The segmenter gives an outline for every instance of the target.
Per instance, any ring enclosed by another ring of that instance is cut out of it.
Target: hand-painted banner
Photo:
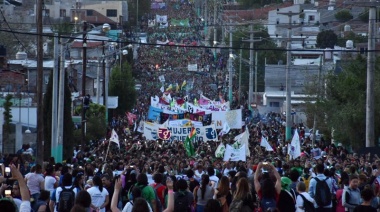
[[[223,127],[223,123],[226,122],[227,122],[231,129],[241,129],[242,125],[242,113],[241,109],[236,109],[238,110],[222,111],[218,111],[212,112],[212,122],[215,123],[216,127],[216,129],[222,129]]]
[[[173,127],[192,127],[190,126],[199,127],[203,127],[203,123],[198,121],[194,121],[185,119],[181,119],[179,120],[172,120],[168,122],[168,126]]]
[[[246,161],[246,156],[245,145],[242,145],[240,148],[236,149],[232,147],[233,146],[227,144],[226,149],[224,155],[224,161]]]
[[[214,125],[209,125],[207,126],[199,127],[195,127],[196,132],[196,136],[195,141],[199,141],[203,142],[208,141],[217,141],[218,137],[217,132]],[[189,134],[192,128],[193,127],[170,127],[170,126],[166,128],[170,131],[170,141],[185,141],[186,138]],[[158,132],[159,128],[162,128],[162,125],[154,123],[149,122],[145,122],[144,125],[144,135],[147,140],[155,140],[159,139]]]
[[[194,121],[202,122],[204,126],[205,125],[209,125],[211,124],[212,116],[211,114],[194,114],[188,113],[174,114],[170,114],[162,112],[160,114],[160,122],[161,124],[165,122],[165,121],[169,119],[170,121],[173,120],[177,120],[186,119]]]

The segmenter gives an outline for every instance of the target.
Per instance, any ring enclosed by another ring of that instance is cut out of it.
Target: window
[[[278,102],[270,102],[270,107],[280,107],[280,103]]]
[[[50,10],[48,9],[43,9],[43,14],[41,15],[48,17],[50,17]]]
[[[86,12],[86,16],[93,16],[93,10],[87,10]]]
[[[309,17],[309,21],[315,21],[315,16],[311,15]]]
[[[60,17],[66,17],[66,9],[60,9]]]
[[[117,10],[115,9],[108,9],[106,12],[106,16],[109,17],[117,17]]]

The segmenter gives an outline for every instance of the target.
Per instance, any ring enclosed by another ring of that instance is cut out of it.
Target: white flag
[[[301,152],[300,141],[299,136],[297,130],[295,130],[295,132],[291,142],[290,146],[288,146],[288,153],[290,157],[290,159],[294,159],[301,156]]]
[[[228,126],[228,122],[224,122],[223,127],[219,134],[219,136],[222,136],[229,133],[230,129],[231,129],[229,125]]]
[[[112,131],[111,136],[109,140],[112,142],[116,143],[120,149],[119,138],[117,134],[113,128]]]
[[[273,151],[273,149],[268,142],[266,138],[262,136],[261,142],[260,146],[265,147],[265,150],[268,151]]]
[[[244,145],[239,148],[235,148],[232,146],[227,144],[224,156],[223,161],[230,161],[228,160],[235,161],[246,161],[246,154],[245,149],[246,149],[245,145]]]
[[[246,156],[249,157],[250,157],[249,144],[249,132],[247,126],[245,130],[243,133],[242,133],[238,135],[234,138],[235,143],[232,145],[235,146],[245,145],[246,149]]]
[[[163,85],[160,89],[161,92],[164,92],[165,90]]]
[[[218,158],[222,158],[224,156],[225,150],[225,146],[222,141],[217,148],[215,152],[215,157]]]

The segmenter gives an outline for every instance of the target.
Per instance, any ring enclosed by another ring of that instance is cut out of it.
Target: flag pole
[[[103,162],[107,160],[106,159],[108,155],[110,145],[111,141],[109,139],[108,142],[109,143],[107,149],[105,158],[104,158]]]

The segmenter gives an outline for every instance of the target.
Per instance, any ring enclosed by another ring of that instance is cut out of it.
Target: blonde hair
[[[251,193],[249,184],[247,179],[246,178],[242,178],[238,180],[237,183],[236,187],[237,187],[236,191],[234,195],[234,199],[242,200],[252,195],[251,194]]]

